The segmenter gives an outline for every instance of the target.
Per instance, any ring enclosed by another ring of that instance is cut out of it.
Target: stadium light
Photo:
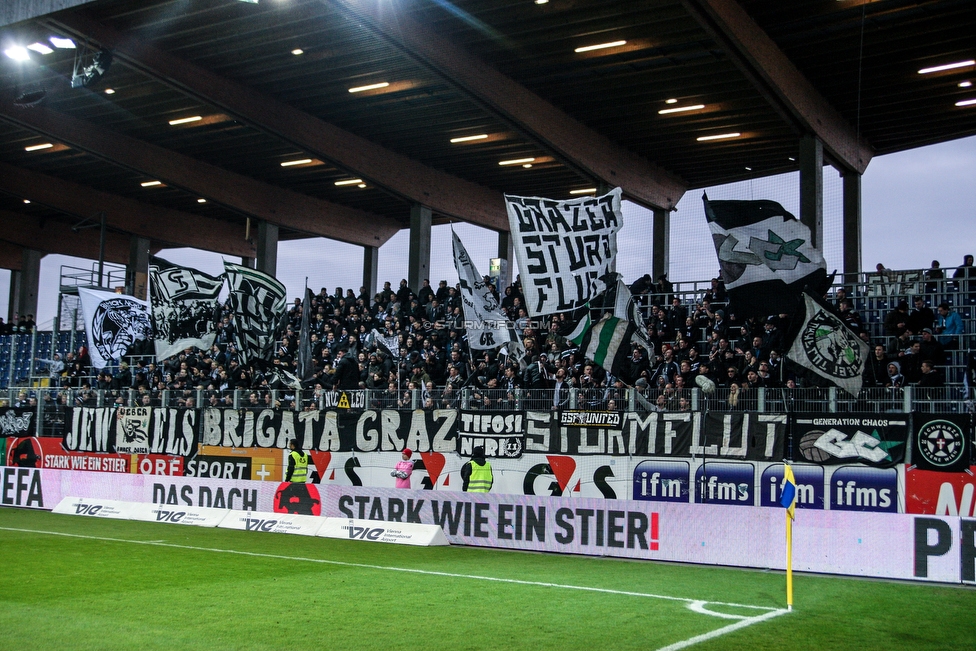
[[[28,50],[22,46],[13,46],[4,50],[4,54],[8,57],[16,61],[26,61],[30,60],[30,56]]]

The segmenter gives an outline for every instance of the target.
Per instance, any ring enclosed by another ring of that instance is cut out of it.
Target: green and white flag
[[[785,356],[813,376],[844,389],[856,397],[861,389],[863,369],[869,353],[869,347],[833,313],[809,294],[803,293],[804,314],[801,322],[799,313],[794,317],[799,326],[790,329],[795,335]]]
[[[584,330],[570,339],[578,345],[585,358],[590,360],[614,375],[619,375],[621,364],[629,358],[635,328],[631,322],[614,316],[608,313],[598,322],[585,330],[578,327],[577,330]],[[590,323],[588,315],[582,322]]]

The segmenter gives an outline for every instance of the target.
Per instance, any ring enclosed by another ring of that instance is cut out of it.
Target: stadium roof
[[[247,218],[280,224],[282,238],[320,236],[377,247],[410,222],[411,205],[430,206],[436,222],[459,220],[507,231],[502,193],[567,198],[575,191],[620,185],[629,199],[645,206],[670,209],[687,190],[796,170],[799,138],[807,134],[822,139],[826,161],[844,171],[863,172],[871,157],[976,134],[976,106],[956,104],[976,97],[976,63],[976,4],[970,0],[549,0],[397,0],[94,0],[8,0],[0,11],[0,48],[13,54],[0,59],[0,218],[29,228],[15,243],[30,241],[46,228],[105,211],[111,230],[150,237],[156,244],[194,246],[233,255],[252,255],[253,244],[245,239]],[[57,48],[51,37],[71,39],[75,49]],[[111,65],[95,55],[104,48],[113,54]],[[919,71],[955,62],[958,67],[923,73]],[[46,245],[62,253],[63,237]]]

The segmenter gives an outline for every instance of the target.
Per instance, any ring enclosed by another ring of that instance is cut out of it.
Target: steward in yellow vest
[[[308,471],[309,455],[298,446],[294,440],[289,441],[290,450],[288,467],[285,479],[286,482],[299,483],[306,483],[308,478]]]
[[[471,460],[463,465],[461,469],[461,477],[463,482],[462,490],[466,492],[475,492],[488,493],[492,487],[493,481],[493,475],[491,467],[485,458],[484,453],[484,448],[481,446],[477,446],[473,449]]]

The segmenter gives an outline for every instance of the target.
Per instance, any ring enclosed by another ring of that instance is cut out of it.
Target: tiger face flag
[[[502,315],[498,301],[488,284],[479,273],[457,234],[452,231],[455,266],[458,274],[469,346],[473,349],[480,350],[494,349],[510,342],[519,341],[513,329],[509,329],[507,319]]]
[[[136,341],[145,340],[152,338],[152,326],[148,302],[125,295],[79,287],[78,292],[82,308],[92,364],[94,368],[101,369],[107,367],[110,362],[119,360]]]
[[[505,196],[511,232],[515,243],[514,248],[521,276],[526,309],[530,317],[575,311],[606,290],[605,275],[613,269],[617,250],[617,233],[623,225],[620,187],[602,196],[562,201],[535,197]]]
[[[218,296],[223,286],[223,276],[214,277],[193,268],[179,266],[157,257],[152,257],[149,266],[149,283],[156,356],[159,361],[167,359],[188,348],[207,350],[212,346],[216,335],[216,323],[215,314]]]
[[[785,356],[820,384],[826,383],[841,387],[856,397],[861,390],[863,369],[869,354],[869,347],[833,313],[809,294],[803,293],[803,312],[795,314],[793,325],[790,329],[792,342]]]
[[[238,336],[238,346],[243,364],[259,359],[267,361],[271,360],[276,330],[285,313],[287,299],[285,286],[273,277],[265,273],[225,261],[224,265],[230,292],[229,296],[231,308],[234,312]]]
[[[739,319],[791,313],[796,309],[800,293],[806,288],[813,293],[824,294],[829,286],[826,264],[821,252],[813,245],[809,228],[774,201],[711,201],[703,197],[705,212],[732,308]]]

